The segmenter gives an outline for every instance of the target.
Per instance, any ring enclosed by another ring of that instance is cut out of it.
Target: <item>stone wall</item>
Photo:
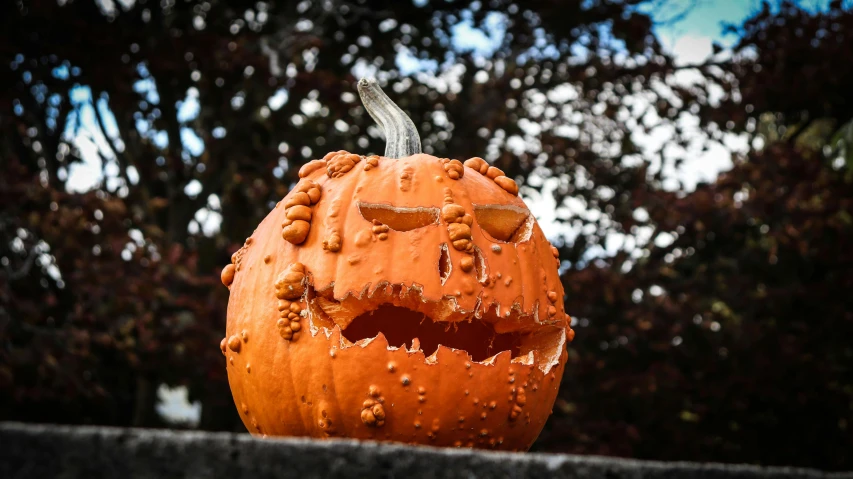
[[[344,440],[317,441],[306,439],[260,439],[244,434],[194,432],[0,423],[0,479],[34,478],[253,478],[433,478],[650,478],[814,478],[853,479],[853,473],[828,473],[812,470],[712,464],[652,462],[587,456],[504,453],[408,446]]]

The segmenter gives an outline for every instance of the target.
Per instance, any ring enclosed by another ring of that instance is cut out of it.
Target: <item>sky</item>
[[[651,12],[653,18],[663,23],[657,27],[657,33],[664,46],[683,64],[699,63],[712,53],[712,41],[727,47],[733,45],[737,39],[735,34],[723,35],[723,24],[727,22],[738,24],[762,6],[760,0],[674,0],[673,10]],[[88,190],[103,180],[99,150],[109,156],[105,139],[95,124],[94,107],[100,108],[106,119],[108,134],[115,132],[114,123],[104,101],[92,102],[91,93],[87,88],[79,88],[72,92],[72,100],[93,106],[81,109],[81,122],[88,133],[77,136],[77,145],[85,161],[69,170],[69,189],[80,191]],[[689,191],[700,181],[713,181],[719,173],[731,167],[731,151],[744,151],[747,147],[745,139],[730,135],[704,153],[698,149],[675,152],[686,160],[679,171],[664,171],[674,189],[680,181]],[[555,218],[557,207],[548,190],[556,184],[545,182],[542,194],[532,192],[525,198],[543,230],[550,239],[560,235],[573,236]],[[199,403],[188,403],[185,388],[172,389],[160,387],[158,411],[167,418],[196,424],[200,418],[201,408]],[[474,29],[463,20],[452,32],[456,46],[487,50],[500,41],[499,19],[495,18],[492,27],[485,32]],[[605,246],[589,253],[595,255],[612,253],[630,243],[638,245],[644,241],[642,232],[634,237],[615,235],[608,237]],[[637,144],[652,151],[668,139],[668,132],[657,130],[652,135],[634,137]],[[193,96],[199,93],[191,90],[179,107],[179,116],[188,119],[198,114],[198,103]],[[404,72],[435,68],[402,54],[398,59],[398,64]],[[205,146],[191,130],[182,132],[182,141],[192,150],[201,151]],[[800,0],[801,5],[815,9],[824,9],[830,0]],[[157,95],[150,90],[150,82],[141,81],[136,86],[143,95]],[[698,73],[687,71],[679,74],[678,81],[696,81]],[[202,224],[205,230],[216,230],[218,223],[215,214]],[[692,5],[678,22],[666,22],[674,13]],[[287,101],[286,94],[280,94],[270,103],[274,110],[275,102]],[[169,140],[163,135],[154,140],[162,146]],[[576,214],[586,214],[582,205],[576,205]],[[665,234],[660,241],[668,241]]]

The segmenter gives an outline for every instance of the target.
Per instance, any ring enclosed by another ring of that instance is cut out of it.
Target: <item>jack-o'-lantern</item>
[[[421,154],[419,136],[411,120],[370,80],[361,80],[357,86],[365,107],[386,134],[385,156],[362,156],[338,150],[301,167],[298,185],[271,211],[222,272],[222,282],[230,288],[226,336],[221,343],[233,397],[248,431],[258,435],[362,438],[446,446],[527,450],[541,431],[556,398],[566,358],[566,341],[574,337],[564,310],[557,255],[521,199],[515,182],[479,157],[462,162]]]

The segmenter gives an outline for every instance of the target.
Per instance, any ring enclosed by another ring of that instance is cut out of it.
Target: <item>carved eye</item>
[[[433,207],[396,207],[391,205],[385,204],[358,202],[357,206],[362,217],[369,221],[376,220],[394,230],[402,232],[408,231],[439,223],[439,217],[440,209]]]
[[[526,208],[519,207],[512,205],[474,205],[474,211],[477,223],[484,232],[493,239],[502,242],[520,243],[529,240],[532,232],[534,218]]]

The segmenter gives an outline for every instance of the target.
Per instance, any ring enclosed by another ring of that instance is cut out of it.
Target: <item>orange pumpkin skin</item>
[[[564,308],[555,252],[506,177],[477,157],[464,163],[421,154],[399,159],[335,152],[302,167],[299,184],[268,215],[222,273],[223,281],[230,289],[226,335],[220,346],[226,357],[229,381],[236,406],[249,432],[261,435],[359,438],[445,446],[527,450],[540,433],[555,401],[567,356],[565,342],[574,338]],[[429,316],[423,322],[450,327],[446,333],[410,321],[412,315]],[[420,350],[412,338],[423,333],[427,351]],[[490,341],[512,346],[499,354]]]

